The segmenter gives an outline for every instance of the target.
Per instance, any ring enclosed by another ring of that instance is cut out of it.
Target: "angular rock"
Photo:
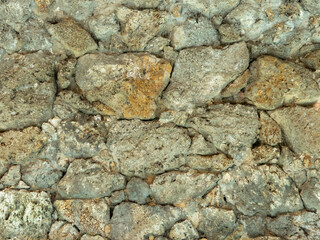
[[[283,105],[292,103],[299,104],[308,104],[316,102],[320,97],[320,92],[319,87],[316,81],[315,82],[311,71],[297,64],[281,60],[271,56],[263,56],[258,58],[255,62],[251,64],[250,68],[252,75],[253,82],[246,87],[245,94],[249,101],[251,102],[260,109],[271,110],[275,109]]]
[[[191,127],[202,134],[207,139],[212,142],[217,149],[225,153],[230,155],[238,161],[242,160],[242,154],[246,149],[251,147],[256,140],[260,125],[257,113],[255,108],[250,106],[225,104],[218,104],[216,105],[211,105],[204,112],[194,113],[189,119],[186,124],[187,127]]]
[[[205,234],[206,238],[209,240],[217,239],[218,240],[226,239],[227,236],[232,232],[236,225],[236,217],[233,211],[229,210],[221,209],[211,207],[209,208],[203,208],[201,211],[202,220],[200,222],[198,229]]]
[[[264,143],[273,146],[275,146],[282,142],[282,134],[281,129],[277,123],[266,113],[262,111],[261,113],[260,111],[260,117],[261,127],[259,133],[259,138],[263,144]]]
[[[207,141],[206,140],[200,133],[192,138],[192,143],[189,151],[191,154],[206,155],[210,155],[218,153],[217,149],[214,146],[211,142]]]
[[[174,28],[172,34],[172,44],[175,50],[179,50],[188,47],[192,47],[206,45],[219,45],[219,39],[218,34],[214,26],[210,20],[204,17],[201,17],[197,19],[190,19],[183,23],[185,24],[175,27]]]
[[[180,203],[185,201],[190,200],[196,197],[201,197],[214,187],[219,179],[219,175],[208,173],[202,173],[188,172],[184,173],[180,172],[169,172],[163,174],[156,177],[153,182],[150,186],[151,190],[151,196],[155,199],[157,203],[162,204],[171,204]]]
[[[0,27],[0,47],[2,47],[6,52],[10,53],[21,50],[20,49],[22,44],[19,38],[19,35],[13,28],[6,24],[2,24],[1,22]]]
[[[244,165],[244,166],[224,174],[222,179],[219,183],[220,188],[227,201],[233,205],[243,214],[248,216],[252,216],[256,214],[275,216],[280,213],[289,212],[294,212],[303,209],[303,205],[298,190],[292,180],[278,167],[274,165],[269,166],[265,165],[254,167]]]
[[[162,1],[163,0],[144,1],[146,0],[123,0],[123,4],[131,8],[141,9],[142,8],[157,8],[158,6]]]
[[[159,236],[164,235],[165,231],[169,230],[174,224],[176,222],[183,219],[183,215],[182,211],[178,208],[167,206],[160,206],[150,207],[152,206],[139,205],[132,203],[123,203],[115,207],[111,221],[111,239],[116,240],[140,240],[146,238],[151,235]]]
[[[302,0],[301,2],[303,7],[308,11],[312,13],[313,14],[320,14],[320,5],[319,7],[320,1],[318,0]]]
[[[80,235],[80,234],[79,230],[70,223],[68,223],[64,221],[57,221],[53,223],[50,230],[49,237],[50,240],[74,240],[79,239]]]
[[[220,172],[225,171],[235,165],[235,163],[233,159],[227,157],[226,155],[222,154],[216,154],[218,155],[199,156],[201,155],[188,156],[187,160],[187,164],[190,168],[201,171]]]
[[[67,50],[76,57],[83,55],[88,52],[97,49],[97,45],[96,43],[87,31],[82,28],[77,24],[75,20],[67,18],[56,24],[49,26],[48,29],[49,32],[53,37],[56,40]]]
[[[302,185],[301,197],[305,205],[308,210],[317,211],[317,213],[320,213],[320,196],[319,198],[320,190],[320,180],[316,178],[312,178]]]
[[[95,198],[107,196],[110,196],[113,191],[123,189],[125,188],[125,179],[122,175],[108,172],[99,164],[93,162],[89,160],[80,159],[78,160],[74,160],[69,166],[66,174],[57,185],[57,190],[61,197],[66,198]]]
[[[104,240],[106,239],[98,235],[94,236],[93,236],[86,234],[82,236],[81,239],[82,240]]]
[[[126,200],[126,195],[124,191],[125,190],[119,190],[121,191],[117,191],[113,192],[109,198],[106,198],[107,201],[110,206],[113,207]]]
[[[171,229],[168,236],[173,240],[179,240],[186,239],[190,240],[195,239],[199,239],[199,235],[196,229],[189,220],[185,220],[185,221],[178,223],[175,224]]]
[[[317,158],[320,158],[320,147],[319,143],[320,139],[320,122],[319,113],[313,108],[309,108],[298,106],[293,107],[285,108],[273,111],[270,116],[279,124],[284,134],[284,137],[287,143],[290,147],[295,153],[307,153]]]
[[[221,96],[224,98],[226,97],[230,97],[239,93],[241,89],[243,89],[247,84],[251,76],[251,74],[249,70],[246,70],[246,71],[232,82],[221,92]]]
[[[169,39],[159,36],[158,36],[149,41],[147,47],[146,45],[145,51],[150,53],[153,54],[161,54],[161,50],[162,52],[166,46],[167,47],[169,45],[170,41]]]
[[[59,69],[57,76],[57,83],[59,88],[64,89],[68,88],[75,80],[76,63],[77,63],[76,59],[72,58],[64,61],[58,65],[58,69]]]
[[[80,58],[77,65],[76,77],[76,81],[78,85],[83,92],[86,98],[91,102],[101,106],[99,109],[107,115],[116,115],[120,117],[130,119],[134,118],[147,119],[155,118],[155,111],[157,107],[155,102],[168,83],[171,71],[171,65],[167,61],[148,54],[143,54],[127,53],[129,54],[116,55],[94,54],[89,54]]]
[[[204,104],[220,94],[220,93],[229,83],[237,78],[249,65],[249,53],[245,42],[240,42],[221,49],[214,49],[211,47],[197,47],[181,50],[177,59],[170,83],[163,96],[165,105],[170,109],[177,110],[183,110]]]
[[[52,108],[56,90],[55,87],[53,60],[54,60],[53,55],[39,51],[41,52],[23,55],[18,54],[6,55],[1,59],[0,66],[0,87],[1,91],[0,108],[0,130],[6,130],[27,127],[33,125],[38,125],[52,117]]]
[[[132,178],[128,183],[126,188],[126,192],[128,196],[128,200],[131,201],[135,202],[139,204],[145,204],[146,202],[146,200],[150,193],[150,189],[148,184],[144,181],[138,178]]]
[[[11,166],[6,174],[1,178],[0,183],[1,184],[5,186],[12,186],[18,184],[21,178],[20,167],[20,165],[14,165],[16,166]]]
[[[45,240],[51,225],[51,216],[53,209],[50,199],[50,196],[45,192],[28,192],[24,190],[17,191],[7,190],[3,191],[0,191],[0,239],[41,239]]]
[[[145,122],[137,120],[125,121],[117,121],[111,128],[108,137],[108,143],[107,143],[113,157],[114,162],[119,166],[119,171],[126,176],[135,176],[144,178],[148,175],[154,175],[162,173],[166,171],[177,169],[185,163],[185,156],[188,152],[189,147],[191,142],[189,137],[184,129],[176,127],[172,125],[161,125],[156,122]]]
[[[103,199],[93,200],[82,200],[78,199],[76,200],[57,200],[54,202],[54,206],[58,213],[59,218],[68,222],[72,223],[82,232],[94,235],[98,234],[104,236],[105,236],[105,227],[109,222],[110,215],[110,211],[109,207]]]
[[[319,59],[320,55],[320,50],[316,50],[314,51],[309,53],[302,57],[301,56],[301,61],[306,64],[306,66],[314,70],[320,69],[320,63]]]
[[[280,152],[279,148],[273,147],[266,145],[262,145],[252,149],[252,156],[254,163],[258,165],[263,164],[269,163],[270,164],[274,163],[278,163],[280,156]]]

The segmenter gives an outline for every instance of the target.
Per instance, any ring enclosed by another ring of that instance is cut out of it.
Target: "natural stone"
[[[320,6],[319,8],[320,1],[318,0],[302,0],[301,2],[303,7],[308,11],[312,13],[313,14],[320,14]]]
[[[278,109],[272,112],[270,116],[279,124],[281,128],[284,133],[284,137],[286,141],[294,152],[299,153],[307,153],[315,157],[320,158],[320,147],[319,143],[320,135],[320,122],[319,113],[313,108],[309,108],[298,106],[288,108]]]
[[[144,181],[138,178],[132,178],[128,183],[126,188],[126,192],[128,196],[128,200],[131,201],[135,202],[139,204],[145,204],[146,202],[146,200],[150,193],[150,189],[148,184]]]
[[[185,156],[187,153],[191,142],[189,137],[184,129],[176,127],[172,125],[161,125],[155,122],[145,122],[137,120],[129,121],[123,120],[125,121],[117,121],[111,128],[108,137],[108,146],[113,157],[113,161],[119,166],[119,171],[126,176],[135,176],[144,178],[148,175],[153,175],[162,173],[166,171],[177,169],[185,163]]]
[[[161,2],[161,0],[146,1],[144,0],[123,0],[123,4],[129,7],[134,8],[140,9],[143,8],[157,8],[158,6]]]
[[[86,234],[82,236],[81,239],[82,240],[104,240],[106,239],[98,235],[94,236],[93,236]]]
[[[45,240],[51,225],[51,216],[53,209],[50,199],[50,196],[45,192],[28,192],[24,190],[17,191],[11,190],[6,190],[4,191],[0,191],[0,239],[41,239]]]
[[[274,165],[269,166],[265,165],[254,167],[245,165],[232,171],[224,174],[221,181],[219,181],[219,186],[227,201],[233,205],[243,214],[248,216],[252,216],[256,214],[275,216],[280,213],[289,212],[294,212],[303,209],[303,205],[298,190],[292,180],[278,167]]]
[[[232,82],[221,92],[221,96],[224,98],[233,96],[237,94],[245,87],[246,87],[247,83],[251,76],[251,74],[249,70],[247,70]]]
[[[41,51],[40,52],[23,55],[18,54],[6,55],[1,59],[0,66],[0,78],[1,82],[0,86],[2,94],[0,101],[0,130],[6,130],[27,127],[33,125],[38,125],[52,117],[52,109],[55,92],[56,92],[54,80],[53,55]]]
[[[250,148],[256,140],[260,125],[257,113],[254,107],[237,104],[238,105],[224,104],[218,104],[216,105],[210,105],[208,109],[198,113],[194,113],[189,119],[186,124],[187,127],[191,127],[201,133],[204,137],[212,142],[217,149],[232,156],[237,161],[241,161],[246,148]]]
[[[110,216],[110,209],[106,203],[103,199],[91,200],[88,199],[84,200],[78,199],[76,200],[57,200],[54,202],[54,206],[58,213],[59,218],[72,223],[82,232],[94,235],[99,234],[103,236],[105,235],[105,226],[108,224]]]
[[[147,119],[155,118],[155,111],[157,107],[155,102],[168,83],[171,71],[171,65],[165,60],[157,58],[152,55],[142,53],[140,54],[131,53],[119,55],[93,54],[89,54],[80,58],[77,65],[76,81],[86,98],[91,102],[101,105],[100,110],[107,115],[115,115],[130,119],[134,118]]]
[[[308,67],[314,70],[320,69],[320,63],[319,58],[320,54],[320,50],[316,50],[306,54],[305,56],[301,57],[301,61]]]
[[[77,24],[75,20],[67,18],[56,24],[49,26],[48,29],[49,33],[67,50],[71,52],[76,58],[90,51],[97,49],[97,45],[96,43],[87,31],[82,28]]]
[[[313,211],[317,211],[317,213],[320,213],[320,200],[319,196],[320,190],[320,176],[318,180],[317,178],[312,178],[310,179],[302,185],[302,189],[301,194],[302,199],[307,209]]]
[[[156,177],[153,182],[150,186],[151,190],[151,196],[155,199],[157,203],[162,204],[173,204],[183,202],[191,199],[197,197],[201,197],[214,187],[219,179],[218,175],[210,173],[204,173],[188,172],[184,173],[180,172],[170,172],[162,174]]]
[[[169,235],[170,239],[176,240],[180,240],[184,239],[188,240],[197,239],[199,238],[199,235],[196,229],[189,220],[185,220],[185,221],[177,223],[172,227],[170,231],[168,237]]]
[[[200,156],[201,155],[188,156],[187,163],[188,166],[193,169],[202,171],[219,172],[225,171],[235,165],[234,160],[230,158],[223,154],[216,154],[218,155],[214,155]]]
[[[13,165],[15,166],[11,166],[6,174],[1,178],[0,183],[1,184],[3,184],[5,186],[12,186],[18,184],[19,180],[20,182],[21,176],[20,169],[20,165]]]
[[[275,109],[285,104],[295,103],[298,104],[308,104],[316,102],[320,96],[320,91],[318,86],[314,79],[311,71],[297,64],[281,60],[271,56],[263,56],[258,58],[255,62],[251,64],[250,68],[252,75],[253,82],[246,87],[245,95],[250,101],[260,109],[271,110]]]
[[[22,43],[21,42],[19,38],[19,35],[13,28],[6,24],[1,23],[0,26],[0,47],[4,48],[3,49],[9,53],[17,51],[19,51],[21,48]]]
[[[161,54],[165,47],[169,45],[170,41],[169,39],[159,36],[158,36],[149,41],[147,47],[146,45],[145,51],[150,53],[153,54]]]
[[[50,240],[74,240],[79,239],[80,235],[80,234],[79,230],[70,223],[68,223],[64,221],[57,221],[53,223],[50,230],[49,237]]]
[[[108,172],[104,170],[102,166],[89,160],[80,159],[78,160],[74,160],[69,166],[66,174],[57,185],[57,190],[60,195],[64,198],[95,198],[107,196],[110,196],[113,191],[123,189],[125,188],[125,179],[122,175]]]
[[[280,152],[279,148],[274,147],[266,145],[262,145],[252,149],[252,157],[255,164],[265,164],[269,163],[270,164],[274,163],[278,163],[280,156]]]
[[[281,143],[282,141],[282,134],[281,129],[277,123],[266,113],[262,111],[260,113],[260,119],[261,127],[259,133],[259,138],[263,144],[264,143],[273,146],[275,146]]]
[[[182,211],[178,208],[167,206],[157,206],[153,207],[131,203],[123,203],[115,207],[111,221],[111,239],[118,240],[138,240],[146,238],[151,235],[161,236],[174,225],[174,223],[178,221],[183,219]]]
[[[121,191],[117,191],[113,192],[109,198],[107,198],[108,202],[108,204],[112,207],[113,207],[126,200],[126,195],[124,190],[119,190]]]
[[[241,42],[221,49],[215,49],[211,47],[197,47],[181,50],[177,59],[170,83],[163,96],[165,105],[170,109],[177,110],[182,110],[192,108],[196,106],[202,105],[218,96],[223,89],[232,81],[236,79],[249,65],[249,53],[245,43]]]
[[[57,76],[57,83],[59,87],[59,88],[64,89],[68,88],[75,80],[75,72],[76,68],[75,67],[77,62],[76,59],[72,58],[64,61],[58,66],[59,70]]]
[[[218,153],[218,152],[214,145],[210,142],[205,139],[201,134],[196,134],[192,139],[192,143],[190,148],[189,151],[191,154],[206,155],[210,155]]]

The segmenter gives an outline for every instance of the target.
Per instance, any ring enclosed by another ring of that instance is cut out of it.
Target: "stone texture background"
[[[0,0],[0,240],[109,240],[164,240],[219,239],[266,240],[294,239],[320,240],[320,0],[10,0]]]

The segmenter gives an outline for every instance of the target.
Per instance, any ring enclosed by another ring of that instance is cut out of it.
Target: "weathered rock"
[[[153,182],[150,186],[151,190],[151,196],[155,199],[157,203],[162,204],[173,204],[183,202],[191,199],[197,197],[201,197],[214,187],[219,179],[218,175],[210,173],[201,173],[189,172],[185,173],[179,172],[170,172],[162,174],[156,177]]]
[[[165,105],[170,109],[178,110],[182,110],[205,104],[205,103],[218,96],[223,89],[232,81],[236,79],[249,65],[249,53],[245,43],[241,42],[222,49],[214,49],[211,47],[197,47],[181,50],[177,59],[170,83],[163,96]]]
[[[242,89],[246,86],[248,81],[251,76],[251,74],[249,70],[246,70],[245,72],[228,85],[221,93],[221,97],[225,98],[226,97],[230,97],[239,93],[241,89]]]
[[[125,190],[119,190],[121,191],[117,191],[113,192],[109,198],[106,198],[108,203],[111,207],[113,207],[126,200],[126,195],[124,191]]]
[[[188,156],[187,161],[187,165],[191,168],[196,170],[205,171],[216,172],[220,172],[225,171],[235,165],[235,163],[233,159],[227,157],[226,155],[222,154],[216,154],[218,155],[199,156],[201,155]]]
[[[105,226],[109,223],[110,213],[110,209],[106,203],[103,199],[93,200],[83,200],[77,199],[79,200],[57,200],[54,202],[54,206],[58,213],[59,218],[72,223],[82,232],[94,235],[98,234],[104,236],[105,236]]]
[[[168,123],[173,122],[175,125],[185,127],[185,124],[189,116],[190,115],[186,112],[182,111],[167,111],[161,113],[159,118],[159,122],[164,123]]]
[[[153,54],[160,54],[162,50],[163,51],[165,47],[169,45],[170,41],[169,39],[159,36],[158,36],[149,41],[147,47],[146,45],[145,51],[150,53]]]
[[[192,138],[192,143],[189,151],[191,154],[206,155],[210,155],[218,153],[217,149],[214,146],[211,142],[207,141],[206,140],[200,133]]]
[[[280,156],[280,152],[279,148],[273,147],[266,145],[262,145],[252,149],[252,157],[255,164],[264,164],[268,163],[270,164],[274,163],[278,163]]]
[[[167,206],[164,207],[160,206],[150,207],[152,206],[139,205],[132,203],[123,203],[115,207],[111,221],[111,239],[118,240],[140,240],[146,238],[151,235],[159,236],[164,235],[165,231],[169,230],[174,224],[176,222],[183,219],[183,215],[181,209]]]
[[[0,47],[1,47],[7,51],[9,53],[17,51],[19,51],[21,48],[22,43],[21,42],[19,38],[19,35],[13,28],[6,24],[1,23],[0,26]]]
[[[131,201],[135,202],[139,204],[145,204],[146,202],[146,200],[150,193],[150,189],[148,184],[144,181],[138,178],[132,178],[128,183],[126,188],[126,192],[128,197],[128,200]]]
[[[202,113],[197,114],[197,113],[190,117],[186,124],[187,127],[191,127],[201,133],[204,137],[212,142],[217,149],[232,156],[236,161],[241,161],[243,157],[243,153],[246,149],[251,147],[256,140],[260,125],[257,113],[255,108],[250,106],[225,104],[219,104],[215,105],[211,105]]]
[[[299,195],[299,193],[292,180],[278,167],[274,165],[269,166],[265,165],[255,167],[243,166],[232,171],[224,174],[222,179],[219,183],[220,188],[227,201],[235,206],[239,211],[245,215],[252,216],[256,214],[275,216],[280,213],[289,212],[294,212],[303,209],[303,205]]]
[[[80,234],[79,230],[70,223],[68,223],[64,221],[57,221],[53,223],[50,230],[49,237],[50,240],[75,240],[79,239],[80,235]]]
[[[259,133],[259,138],[263,144],[264,143],[273,146],[275,146],[282,142],[282,134],[281,129],[277,123],[266,113],[262,111],[260,113],[260,117],[261,127]]]
[[[316,102],[320,96],[320,91],[318,86],[314,79],[311,71],[297,64],[291,62],[283,61],[271,56],[263,56],[258,58],[255,62],[251,64],[250,68],[252,75],[253,82],[247,86],[245,94],[249,101],[261,109],[272,110],[277,108],[285,104],[295,103],[298,104],[308,104]]]
[[[286,141],[294,152],[299,153],[307,153],[315,157],[320,158],[320,147],[319,143],[320,139],[320,122],[319,113],[313,108],[307,108],[299,106],[294,107],[286,108],[276,110],[271,113],[271,117],[279,124],[281,128],[284,133],[284,137]]]
[[[138,9],[145,8],[157,8],[159,4],[160,4],[162,0],[144,1],[146,0],[123,0],[123,4],[129,7]]]
[[[316,51],[311,52],[302,57],[301,56],[301,61],[306,64],[306,66],[314,70],[320,69],[320,63],[319,58],[320,54],[320,50],[316,50]]]
[[[320,5],[319,7],[320,1],[318,0],[302,0],[301,2],[303,7],[308,11],[312,13],[313,14],[320,14]]]
[[[0,130],[7,130],[17,128],[22,128],[34,125],[38,125],[52,117],[52,109],[55,92],[56,92],[54,80],[53,55],[41,51],[40,52],[23,55],[17,54],[7,55],[2,58],[0,64],[0,87],[2,92],[0,102]]]
[[[58,65],[58,69],[59,69],[57,76],[57,83],[59,88],[64,89],[68,88],[75,80],[75,73],[76,69],[75,67],[77,62],[76,59],[72,58],[64,61]]]
[[[89,101],[101,106],[101,111],[108,115],[115,115],[130,119],[134,118],[147,119],[155,118],[155,111],[157,107],[155,102],[168,83],[171,71],[171,65],[167,61],[148,54],[138,54],[130,53],[119,55],[89,54],[80,58],[77,65],[76,81],[85,96]]]
[[[57,185],[57,190],[60,195],[64,198],[95,198],[107,196],[110,196],[113,191],[123,189],[125,188],[125,179],[122,175],[113,173],[106,172],[101,165],[93,162],[89,160],[80,159],[78,160],[74,160],[69,166],[66,174]]]
[[[7,190],[3,191],[0,191],[0,239],[41,239],[45,240],[51,225],[51,216],[53,209],[50,199],[50,196],[45,192],[28,192],[24,190],[17,191]]]
[[[221,42],[225,44],[228,44],[238,42],[244,40],[244,37],[242,31],[241,33],[241,28],[240,24],[235,24],[225,23],[221,25],[220,26],[218,29],[219,32],[221,37]]]
[[[205,208],[201,210],[201,213],[202,219],[198,227],[199,231],[203,232],[208,240],[219,239],[224,239],[232,232],[236,225],[236,217],[233,211],[221,209],[211,207],[209,208]]]
[[[196,229],[189,220],[185,220],[185,221],[177,223],[172,227],[170,231],[168,237],[169,235],[170,239],[176,240],[180,240],[184,239],[189,240],[195,239],[199,239],[199,235]]]
[[[81,239],[82,240],[104,240],[106,239],[98,235],[94,236],[93,236],[86,234],[82,236]]]
[[[20,165],[14,165],[16,166],[11,166],[6,174],[1,178],[0,183],[1,184],[5,186],[12,186],[18,184],[19,180],[20,182],[21,176],[20,169]]]
[[[87,31],[82,28],[77,24],[75,20],[67,18],[56,24],[52,25],[51,24],[48,28],[49,33],[53,36],[53,38],[59,42],[65,49],[69,51],[76,57],[83,55],[88,52],[97,49],[97,45],[96,43]]]
[[[219,41],[218,34],[214,26],[211,21],[204,17],[201,17],[197,19],[189,19],[182,25],[174,27],[172,34],[172,45],[174,46],[175,50],[179,50],[188,47],[200,46],[205,45],[218,45]]]
[[[319,196],[320,190],[320,179],[314,178],[312,178],[302,185],[301,197],[307,209],[314,211],[316,210],[318,214],[319,212],[320,214],[320,200]]]
[[[108,137],[108,145],[114,161],[119,167],[119,171],[126,176],[136,176],[144,178],[148,175],[153,175],[162,173],[166,171],[177,169],[185,163],[185,156],[187,153],[191,142],[189,137],[184,129],[176,127],[172,125],[161,125],[155,122],[145,122],[137,120],[129,121],[117,121],[111,128]]]

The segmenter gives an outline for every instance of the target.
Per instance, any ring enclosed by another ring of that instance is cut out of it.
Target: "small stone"
[[[319,113],[313,108],[309,108],[298,106],[286,108],[274,110],[270,115],[280,126],[284,133],[284,137],[291,148],[295,153],[307,153],[317,158],[320,158],[320,122]]]
[[[188,156],[187,163],[187,165],[191,168],[195,170],[203,171],[216,172],[220,172],[225,171],[235,165],[234,161],[232,158],[228,158],[226,155],[222,154],[218,154],[216,155],[201,156],[197,155],[193,156]]]
[[[145,51],[150,53],[153,54],[160,54],[162,50],[163,51],[165,47],[169,45],[170,41],[169,39],[159,36],[158,36],[149,41],[147,47],[146,45]]]
[[[51,225],[51,216],[53,209],[49,195],[45,192],[28,192],[24,190],[17,191],[15,190],[7,190],[3,191],[0,191],[0,239],[46,239],[46,237]]]
[[[64,48],[72,53],[76,57],[83,55],[88,52],[97,49],[97,45],[96,43],[87,31],[82,28],[77,24],[75,20],[67,18],[56,24],[49,26],[48,29],[49,33],[61,44],[62,44]]]
[[[228,44],[238,42],[244,40],[244,38],[241,33],[241,27],[239,24],[235,24],[225,23],[226,24],[222,24],[218,29],[219,32],[221,36],[221,42],[225,44]]]
[[[302,0],[301,2],[302,4],[305,9],[313,14],[320,14],[320,6],[319,8],[320,1],[318,0]]]
[[[273,147],[266,145],[262,145],[252,149],[252,156],[255,164],[263,164],[270,163],[268,164],[274,163],[278,163],[280,156],[280,152],[279,148]]]
[[[273,146],[275,146],[281,143],[282,141],[282,134],[281,129],[277,123],[266,113],[262,111],[261,113],[260,111],[260,119],[261,127],[259,133],[259,138],[263,144],[264,143]]]
[[[232,81],[236,79],[249,65],[249,53],[245,42],[240,42],[221,49],[214,49],[211,47],[196,47],[185,49],[180,51],[170,82],[170,84],[163,95],[164,103],[169,109],[176,110],[183,110],[193,108],[204,104],[218,96],[223,89]]]
[[[218,152],[214,145],[210,142],[205,139],[201,134],[196,134],[192,139],[192,143],[189,151],[191,154],[206,155],[212,155],[218,153]]]
[[[272,110],[282,106],[282,105],[294,103],[297,104],[307,104],[314,103],[320,98],[320,91],[317,82],[313,79],[313,75],[311,71],[297,64],[290,62],[281,60],[271,56],[263,56],[258,58],[255,62],[251,64],[250,68],[252,75],[253,82],[246,86],[245,95],[258,109]]]
[[[170,239],[176,240],[180,240],[184,239],[188,240],[197,239],[199,238],[199,235],[196,229],[189,220],[185,220],[185,221],[178,223],[175,224],[171,229],[168,236],[170,237]]]
[[[306,206],[307,209],[313,211],[317,211],[317,213],[320,213],[320,199],[319,195],[320,191],[320,176],[318,180],[317,178],[312,178],[302,185],[302,189],[301,193],[300,193],[305,206]]]
[[[102,237],[97,235],[95,236],[93,236],[86,234],[82,236],[80,240],[104,240],[106,239]]]
[[[79,230],[70,223],[68,223],[64,221],[57,221],[53,223],[50,230],[49,237],[50,240],[74,240],[79,239],[80,235],[80,234]]]
[[[109,196],[108,200],[110,203],[111,207],[112,207],[119,204],[120,203],[126,200],[126,195],[124,191],[125,190],[119,190],[121,191],[116,191],[112,193],[110,197]]]
[[[87,100],[100,106],[102,112],[104,108],[105,115],[117,115],[118,117],[130,119],[134,118],[147,119],[151,119],[155,117],[155,112],[157,108],[156,101],[163,90],[167,85],[170,77],[171,69],[171,65],[167,61],[145,53],[130,53],[119,55],[93,54],[88,54],[80,58],[77,65],[76,77],[76,81],[78,85],[83,92]]]
[[[28,189],[31,187],[29,186],[25,183],[25,182],[20,180],[16,186],[15,185],[15,189]]]
[[[247,83],[251,76],[250,72],[251,71],[247,70],[232,82],[221,92],[221,96],[224,98],[233,96],[239,93],[242,88],[246,87]]]
[[[104,170],[102,166],[89,160],[79,159],[73,161],[69,166],[66,174],[60,181],[57,186],[57,190],[61,197],[66,198],[96,198],[101,197],[110,196],[113,191],[119,190],[125,188],[125,179],[122,175],[118,174],[110,173]]]
[[[22,45],[21,41],[19,38],[19,34],[7,24],[0,24],[0,47],[2,47],[6,52],[11,53],[12,53],[21,49],[21,45]]]
[[[205,236],[209,239],[215,239],[220,240],[226,239],[226,238],[233,230],[236,226],[236,217],[233,211],[229,210],[221,209],[211,207],[209,208],[203,208],[201,211],[202,220],[201,221],[198,228],[201,232],[204,232]]]
[[[128,196],[128,200],[131,201],[135,202],[139,204],[145,204],[146,202],[146,200],[150,193],[150,189],[148,184],[144,181],[138,178],[132,178],[128,183],[126,188],[126,192]]]
[[[57,82],[59,88],[61,89],[65,89],[69,87],[71,83],[73,83],[75,80],[75,67],[77,62],[76,59],[72,59],[74,58],[70,59],[69,59],[61,63],[60,64],[58,73],[57,78],[58,81]]]
[[[20,169],[20,165],[14,165],[16,166],[11,166],[6,174],[1,178],[0,183],[1,184],[5,186],[12,186],[18,184],[19,180],[20,182],[21,176]]]
[[[196,197],[201,197],[214,187],[219,179],[219,175],[208,173],[200,173],[188,172],[184,173],[180,172],[170,172],[162,174],[156,177],[153,182],[150,186],[151,190],[151,196],[155,199],[158,204],[173,204],[183,202],[187,200],[190,200]]]
[[[78,199],[76,200],[57,200],[54,202],[54,206],[58,213],[59,218],[68,222],[72,223],[82,232],[94,235],[98,234],[104,236],[105,234],[104,229],[105,231],[105,226],[109,223],[110,213],[110,209],[106,203],[103,199],[93,200],[89,199],[83,200]]]
[[[320,63],[319,59],[320,55],[320,50],[316,50],[306,54],[305,56],[301,57],[301,61],[308,67],[314,70],[316,70],[320,69]]]
[[[116,240],[132,240],[134,235],[134,239],[144,239],[144,236],[159,236],[163,235],[178,221],[183,219],[183,214],[181,209],[169,206],[157,206],[153,207],[144,205],[140,205],[133,203],[123,203],[115,207],[111,221],[111,239]]]
[[[131,8],[141,9],[145,8],[149,9],[153,8],[157,8],[158,6],[162,1],[163,0],[144,1],[146,0],[123,0],[123,4]]]
[[[173,49],[173,48],[169,46],[165,46],[163,50],[164,52],[163,54],[165,59],[167,59],[171,64],[175,63],[175,62],[178,57],[178,52]]]

